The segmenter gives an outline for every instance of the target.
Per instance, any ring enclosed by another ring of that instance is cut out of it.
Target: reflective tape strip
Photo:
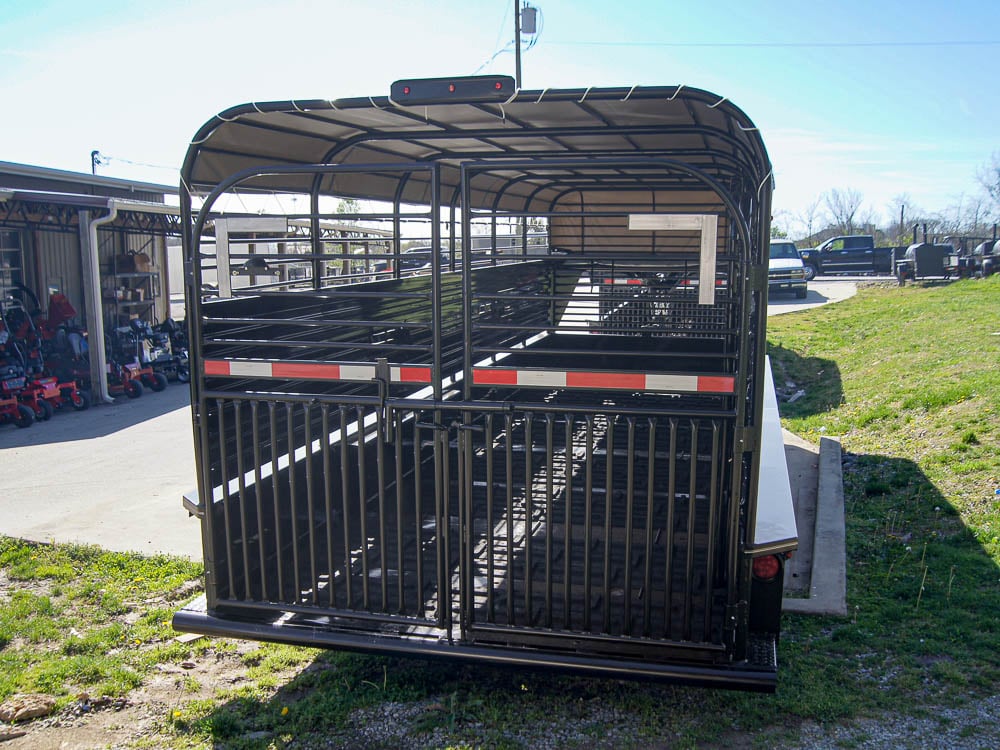
[[[603,388],[637,390],[645,390],[647,386],[647,376],[640,373],[612,373],[590,372],[566,372],[566,386],[573,388]]]
[[[431,383],[431,367],[419,367],[395,366],[391,368],[391,381],[403,383]]]
[[[271,368],[271,375],[276,378],[293,378],[341,380],[340,365],[281,362],[274,362]]]
[[[268,362],[238,361],[230,361],[229,366],[231,376],[260,377],[272,377],[272,363]]]
[[[205,376],[218,376],[341,381],[367,382],[375,379],[376,369],[375,365],[273,361],[221,360],[206,360],[203,364]],[[393,382],[430,382],[430,368],[393,367]],[[404,374],[398,377],[399,372]]]
[[[733,393],[735,390],[735,379],[730,376],[698,376],[698,392],[713,393]]]
[[[625,279],[605,278],[603,282],[604,284],[623,285],[641,285],[645,282],[641,279]]]
[[[650,374],[645,376],[647,390],[656,391],[667,391],[698,392],[698,376],[684,375]]]
[[[477,385],[502,385],[532,387],[556,387],[654,392],[672,392],[731,394],[735,388],[735,379],[730,376],[707,376],[676,374],[655,374],[624,372],[603,372],[520,370],[496,368],[473,368],[473,383]]]
[[[375,375],[375,367],[372,365],[340,365],[340,379],[346,381],[369,381],[374,379]]]

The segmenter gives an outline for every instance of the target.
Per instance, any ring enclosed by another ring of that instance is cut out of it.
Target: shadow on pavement
[[[68,406],[60,408],[49,421],[35,423],[27,428],[16,428],[13,424],[0,426],[0,450],[18,447],[65,443],[103,437],[182,408],[188,408],[190,404],[190,390],[187,384],[172,382],[165,390],[157,393],[145,387],[141,397],[134,400],[120,395],[112,405],[99,404],[79,413]]]

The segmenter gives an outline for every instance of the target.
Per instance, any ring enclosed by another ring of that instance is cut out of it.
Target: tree
[[[804,228],[805,232],[805,238],[811,239],[818,228],[818,224],[821,220],[821,214],[820,209],[821,201],[821,197],[817,196],[812,202],[806,205],[798,215],[798,220]]]
[[[847,189],[842,190],[835,188],[823,194],[823,199],[834,223],[840,233],[849,235],[854,233],[855,225],[855,217],[861,205],[863,198],[859,190]]]
[[[1000,152],[993,152],[990,161],[978,170],[977,176],[981,184],[996,206],[1000,208]]]

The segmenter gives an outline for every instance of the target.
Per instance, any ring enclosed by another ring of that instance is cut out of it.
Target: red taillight
[[[776,556],[768,556],[758,557],[753,560],[752,567],[752,572],[754,577],[762,581],[768,581],[772,580],[779,574],[781,567],[780,562]]]
[[[494,83],[494,89],[498,91],[502,89],[502,83],[498,81]]]
[[[450,91],[448,92],[454,93],[456,90],[456,86],[453,84],[449,84],[448,90]]]
[[[409,86],[405,86],[404,85],[403,90],[404,95],[408,95],[411,93],[411,89]]]

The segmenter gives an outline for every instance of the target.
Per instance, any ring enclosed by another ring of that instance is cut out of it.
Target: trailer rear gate
[[[384,100],[259,104],[230,111],[202,129],[184,167],[186,185],[212,192],[197,215],[185,204],[194,229],[188,241],[196,450],[206,563],[206,600],[174,618],[179,628],[327,646],[454,656],[773,689],[776,614],[759,615],[757,633],[747,613],[755,516],[762,377],[770,176],[766,155],[746,116],[711,94],[673,88],[522,93],[505,102],[430,104],[415,111]],[[311,238],[330,214],[321,209],[321,194],[390,201],[392,212],[370,211],[368,221],[424,222],[433,247],[449,248],[451,273],[435,252],[428,272],[405,278],[398,270],[332,286],[321,271],[331,255],[315,240],[307,253],[271,259],[309,263],[313,274],[277,288],[234,290],[229,298],[202,300],[198,279],[205,267],[236,268],[243,258],[198,242],[216,197],[237,188],[310,194]],[[459,252],[457,238],[471,238],[484,220],[495,238],[498,218],[523,220],[521,257]],[[545,221],[549,244],[543,257],[527,256],[528,217]],[[253,128],[257,139],[243,142],[241,128]],[[787,538],[769,550],[791,549]]]

